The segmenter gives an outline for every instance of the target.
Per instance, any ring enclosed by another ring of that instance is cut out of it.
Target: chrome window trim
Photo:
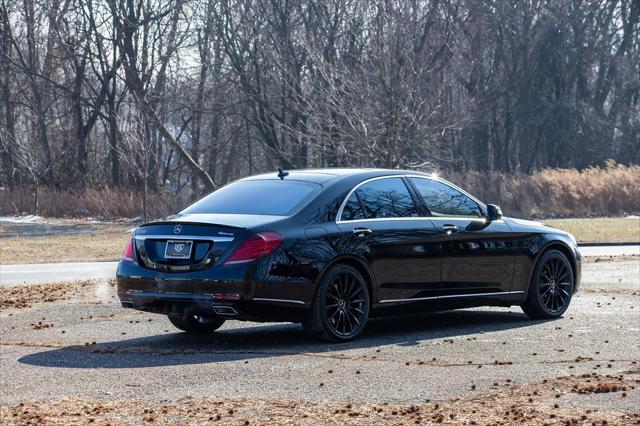
[[[156,239],[184,240],[206,240],[216,242],[230,242],[234,240],[234,237],[203,236],[183,235],[177,235],[174,234],[170,235],[136,235],[133,237],[137,240]]]
[[[462,220],[487,221],[485,217],[465,216],[427,216],[405,217],[377,218],[372,218],[349,220],[341,220],[342,214],[348,200],[359,187],[370,182],[383,179],[396,178],[405,179],[416,178],[430,180],[438,182],[457,190],[477,203],[482,214],[486,208],[486,205],[462,189],[451,183],[439,177],[413,174],[404,174],[400,175],[389,175],[370,178],[356,184],[348,193],[341,204],[335,219],[336,225],[344,224],[371,221],[404,220],[421,220],[442,219],[453,220],[457,219]]]
[[[456,220],[472,221],[485,222],[487,218],[479,217],[468,217],[456,216],[448,217],[440,216],[442,217],[430,216],[419,216],[415,217],[401,217],[381,218],[359,219],[335,222],[338,224],[346,224],[362,222],[385,221],[414,221],[418,220],[423,221],[430,221],[436,219],[440,219],[449,221]],[[493,222],[497,223],[500,221],[495,221]]]
[[[504,295],[524,294],[524,291],[510,291],[508,292],[502,292],[480,293],[468,294],[450,295],[436,296],[416,298],[394,299],[381,300],[379,303],[381,304],[390,303],[401,303],[417,301],[433,300],[454,298],[475,297],[495,296]]]

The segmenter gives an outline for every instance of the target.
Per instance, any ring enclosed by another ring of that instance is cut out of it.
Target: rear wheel
[[[542,255],[534,271],[529,288],[527,299],[521,307],[528,316],[538,319],[547,319],[560,317],[567,309],[572,297],[574,286],[574,278],[572,269],[568,259],[562,252],[555,250],[549,250]]]
[[[206,317],[195,315],[168,315],[168,318],[173,325],[177,328],[188,333],[201,334],[211,333],[222,326],[226,320],[223,319]]]
[[[360,273],[352,267],[347,265],[337,265],[330,269],[321,280],[312,306],[310,315],[304,326],[314,337],[324,341],[345,342],[353,339],[363,332],[369,316],[369,292],[366,282]]]

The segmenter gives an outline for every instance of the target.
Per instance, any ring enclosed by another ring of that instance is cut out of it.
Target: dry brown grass
[[[8,424],[54,424],[58,425],[81,424],[198,424],[269,425],[276,424],[299,425],[331,424],[336,425],[456,424],[614,424],[638,424],[640,416],[636,411],[627,413],[608,409],[605,403],[599,410],[587,409],[574,404],[558,403],[560,395],[573,395],[577,398],[605,393],[624,399],[637,385],[634,375],[605,376],[594,373],[589,375],[560,377],[556,379],[523,385],[501,384],[490,390],[447,401],[410,405],[386,403],[361,403],[253,398],[233,398],[221,399],[184,397],[177,400],[160,403],[145,400],[73,398],[65,397],[59,400],[20,403],[12,406],[0,407],[0,417]]]
[[[69,235],[27,236],[0,238],[2,245],[0,252],[0,264],[39,263],[85,261],[114,261],[120,258],[126,242],[130,237],[127,231],[134,225],[102,225],[90,224],[96,228],[96,232]],[[561,220],[557,221],[544,221],[549,225],[565,230],[573,234],[579,242],[603,242],[640,241],[640,219],[608,219],[595,218],[591,219]],[[589,261],[597,261],[596,258],[585,258]]]
[[[555,228],[561,229],[570,233],[575,236],[578,242],[640,242],[640,218],[589,218],[587,219],[578,219],[546,220],[544,223]]]
[[[593,167],[579,171],[574,169],[546,169],[531,175],[513,175],[491,172],[473,172],[447,174],[447,178],[486,202],[500,205],[505,214],[524,217],[573,217],[618,216],[633,213],[640,214],[640,165],[626,166],[609,162],[605,168]],[[128,190],[115,190],[107,188],[89,189],[79,192],[40,188],[38,215],[50,217],[95,217],[107,220],[124,217],[130,218],[142,215],[142,195]],[[0,215],[34,213],[34,203],[33,188],[9,190],[0,188]],[[187,195],[170,192],[160,192],[149,196],[148,218],[161,217],[179,210],[190,202]]]
[[[580,171],[573,169],[546,169],[531,175],[511,175],[499,173],[472,172],[448,175],[450,180],[487,203],[499,204],[505,214],[526,217],[574,217],[619,216],[640,212],[640,165],[625,166],[609,162],[605,168],[591,167]]]
[[[89,188],[82,191],[67,191],[48,188],[40,188],[38,194],[38,207],[37,214],[46,217],[93,217],[108,220],[123,218],[131,218],[142,215],[143,210],[141,194],[134,191],[105,188]],[[33,188],[12,189],[0,189],[0,215],[34,214],[34,193]],[[148,195],[148,218],[154,218],[161,217],[177,211],[189,202],[188,198],[172,192],[161,192]]]
[[[33,263],[68,262],[73,261],[109,261],[118,260],[121,256],[128,239],[131,238],[125,227],[110,226],[93,233],[53,236],[9,237],[1,239],[2,245],[0,252],[0,264]]]

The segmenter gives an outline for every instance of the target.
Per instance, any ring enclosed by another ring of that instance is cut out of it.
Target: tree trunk
[[[214,190],[216,186],[212,178],[186,151],[168,130],[159,118],[154,110],[147,104],[147,110],[151,117],[150,118],[154,121],[163,137],[175,150],[178,154],[197,177],[200,178],[207,190]]]
[[[46,113],[48,88],[43,87],[38,81],[39,67],[37,43],[36,40],[37,36],[35,26],[36,21],[35,16],[33,0],[24,0],[23,4],[25,9],[27,37],[29,77],[29,81],[33,99],[33,108],[35,116],[35,136],[42,149],[44,165],[39,168],[39,173],[41,173],[46,184],[54,184],[52,157],[48,137],[48,133]],[[53,10],[50,19],[50,27],[54,14]],[[49,44],[52,36],[49,37]],[[50,54],[49,50],[46,54]]]
[[[79,63],[77,69],[74,84],[73,96],[74,106],[73,106],[75,122],[77,143],[78,147],[77,156],[77,164],[75,182],[81,188],[85,186],[85,182],[87,170],[87,161],[88,157],[87,146],[87,135],[85,131],[83,115],[83,103],[81,91],[84,78],[84,63]]]
[[[198,161],[200,154],[200,140],[202,129],[205,84],[207,76],[208,66],[208,34],[206,34],[200,42],[201,46],[199,46],[201,61],[200,72],[196,96],[194,125],[192,139],[191,155],[194,160]],[[192,192],[197,196],[198,191],[197,184],[197,180],[193,179],[192,182]]]
[[[118,140],[117,108],[115,100],[116,90],[116,80],[114,79],[112,83],[112,89],[109,95],[108,103],[107,107],[108,111],[108,130],[109,154],[111,165],[111,183],[116,188],[120,186],[120,172]]]
[[[7,80],[3,81],[0,80],[0,87],[2,95],[1,99],[4,106],[3,116],[4,120],[0,121],[5,129],[3,133],[0,129],[0,151],[2,159],[2,167],[5,173],[5,178],[8,185],[12,188],[15,182],[14,173],[16,168],[14,162],[12,151],[16,145],[16,138],[13,106],[11,98],[11,93],[9,84]]]

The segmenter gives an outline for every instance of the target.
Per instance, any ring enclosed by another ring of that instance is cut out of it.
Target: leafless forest
[[[193,197],[237,177],[278,168],[361,166],[416,168],[469,177],[473,173],[532,174],[546,168],[583,168],[604,165],[609,158],[620,164],[640,164],[640,1],[632,0],[41,0],[0,0],[0,185],[7,191],[33,187],[59,191],[103,190],[152,194],[179,192]]]

